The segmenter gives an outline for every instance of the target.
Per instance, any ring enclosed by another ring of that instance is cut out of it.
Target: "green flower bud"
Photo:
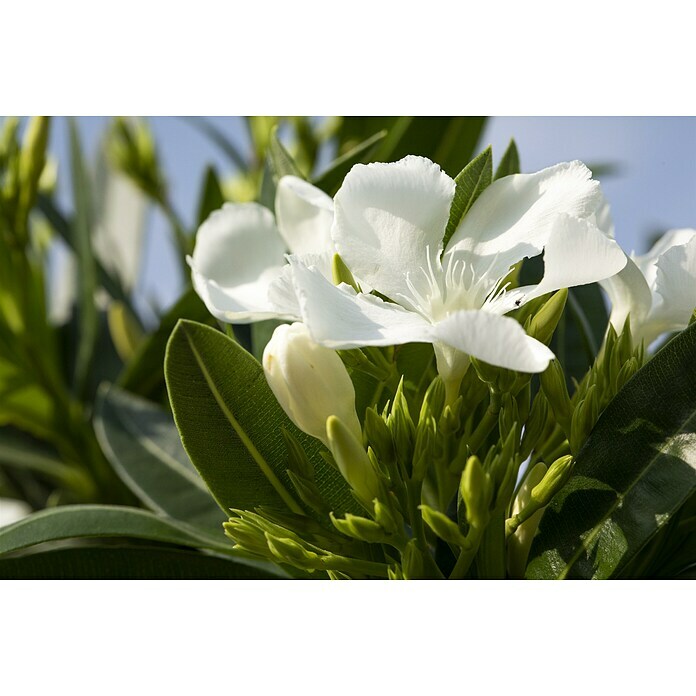
[[[554,496],[563,487],[570,477],[574,466],[574,459],[572,455],[565,455],[556,460],[547,471],[543,478],[531,491],[530,500],[539,506],[546,506]]]
[[[543,508],[539,508],[523,522],[519,524],[514,532],[507,541],[508,574],[515,579],[523,579],[532,542],[543,513]],[[529,471],[514,501],[512,508],[512,518],[517,517],[530,503],[532,489],[542,481],[547,471],[545,463],[539,462]]]
[[[618,392],[639,369],[638,359],[636,357],[632,357],[623,365],[618,374],[614,386],[614,394],[618,393]]]
[[[378,414],[376,410],[371,407],[366,410],[365,417],[365,434],[367,441],[374,451],[378,459],[386,464],[393,462],[395,455],[391,432],[384,418]]]
[[[225,535],[232,539],[240,549],[259,556],[267,557],[269,551],[264,533],[244,520],[239,518],[231,518],[229,521],[224,523],[223,527]]]
[[[529,456],[539,441],[546,428],[548,421],[548,402],[543,392],[539,390],[532,404],[529,416],[525,425],[525,430],[520,450],[520,457],[523,462]]]
[[[562,368],[560,364],[557,360],[552,360],[547,368],[540,376],[541,387],[548,401],[551,410],[556,420],[563,430],[567,437],[570,435],[571,425],[572,407],[566,384],[565,376]]]
[[[308,570],[311,572],[319,566],[320,560],[319,555],[306,549],[303,545],[292,539],[288,538],[280,538],[266,532],[265,535],[268,547],[274,557],[282,563],[287,563],[294,566]]]
[[[476,358],[472,357],[471,362],[481,380],[489,385],[489,389],[501,393],[507,393],[511,391],[518,377],[518,373],[508,369],[488,364]]]
[[[322,513],[329,512],[329,507],[322,497],[320,492],[313,480],[306,478],[291,470],[287,470],[288,476],[301,500],[309,507],[317,512]]]
[[[387,423],[390,429],[398,461],[403,462],[408,468],[410,466],[413,454],[413,450],[415,431],[415,427],[411,418],[406,398],[404,394],[404,381],[402,377],[395,395]]]
[[[587,391],[585,398],[578,403],[573,414],[569,442],[571,450],[574,454],[577,454],[589,435],[595,424],[599,416],[599,391],[596,385],[592,384]]]
[[[388,543],[388,536],[384,529],[376,522],[363,517],[358,516],[347,513],[343,519],[336,518],[332,511],[329,516],[335,528],[344,535],[353,538],[369,543]]]
[[[416,439],[414,449],[412,478],[416,481],[423,481],[426,476],[434,457],[434,450],[437,437],[437,426],[435,418],[431,417],[420,421],[416,430]]]
[[[299,429],[321,440],[327,447],[326,425],[328,416],[336,415],[359,441],[362,437],[362,430],[355,409],[355,393],[353,385],[346,369],[336,352],[313,342],[305,325],[300,323],[277,326],[263,353],[263,366],[267,381],[282,408]]]
[[[352,287],[356,292],[360,292],[360,288],[348,267],[345,264],[339,254],[335,253],[332,259],[332,278],[335,285],[339,285],[344,283]]]
[[[286,427],[281,427],[281,431],[288,453],[288,461],[289,469],[295,473],[309,480],[314,480],[314,470],[303,447]]]
[[[394,535],[402,535],[404,527],[404,522],[402,517],[398,510],[392,510],[386,505],[375,499],[374,504],[374,520],[388,533]]]
[[[563,313],[568,295],[568,290],[564,288],[554,293],[543,305],[530,321],[527,332],[532,337],[547,345],[550,343],[551,339]]]
[[[468,459],[460,480],[460,494],[465,507],[465,518],[470,526],[482,530],[488,522],[491,497],[491,484],[488,476],[485,472],[478,457],[472,456]]]
[[[441,377],[437,376],[430,384],[424,396],[419,416],[419,422],[430,417],[434,418],[437,422],[440,419],[445,405],[446,395],[446,391],[444,383]]]
[[[380,497],[381,487],[379,478],[367,454],[360,441],[351,430],[338,417],[331,415],[326,422],[326,435],[330,449],[340,472],[362,502],[370,508],[374,499]]]
[[[425,505],[419,506],[424,521],[436,535],[448,543],[459,546],[462,548],[471,549],[471,544],[461,532],[458,525],[444,514]]]

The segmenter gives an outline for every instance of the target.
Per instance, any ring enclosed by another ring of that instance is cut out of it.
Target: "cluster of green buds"
[[[561,366],[554,361],[542,376],[540,388],[529,375],[495,367],[474,358],[454,399],[439,376],[430,377],[424,386],[406,377],[399,365],[399,348],[370,348],[336,351],[314,344],[304,324],[280,325],[266,348],[263,362],[267,380],[279,403],[298,428],[320,440],[326,448],[324,457],[345,479],[358,507],[339,514],[325,501],[313,466],[299,441],[288,432],[284,432],[288,456],[288,476],[308,515],[282,514],[266,510],[237,511],[225,528],[240,550],[283,565],[291,572],[324,572],[333,577],[446,578],[484,578],[523,577],[533,537],[545,508],[571,477],[577,451],[608,401],[643,362],[642,347],[633,348],[628,325],[620,337],[611,330],[592,369],[570,398]],[[516,316],[530,335],[548,344],[565,307],[568,292],[563,290],[529,303]],[[360,419],[356,411],[356,384],[377,386]],[[334,281],[358,286],[338,257],[333,258]]]
[[[545,432],[547,445],[552,442],[557,449],[565,446],[569,452],[575,455],[579,452],[601,414],[618,392],[645,362],[645,350],[643,344],[634,345],[630,327],[630,318],[627,319],[620,335],[609,325],[602,347],[594,363],[583,379],[577,386],[572,398],[569,394],[563,369],[557,361],[553,361],[541,376],[542,392],[549,406],[547,423],[555,420],[555,433]],[[543,429],[541,414],[535,428]],[[540,404],[539,411],[544,409]]]

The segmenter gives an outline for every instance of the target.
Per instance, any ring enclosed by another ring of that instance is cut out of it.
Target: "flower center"
[[[426,248],[426,263],[416,274],[408,273],[406,278],[409,294],[400,294],[397,298],[399,302],[435,324],[454,312],[462,310],[485,309],[486,305],[505,294],[508,284],[502,285],[504,278],[495,278],[490,274],[495,265],[495,258],[484,269],[463,258],[451,259],[445,258],[444,266],[438,255],[434,258]]]

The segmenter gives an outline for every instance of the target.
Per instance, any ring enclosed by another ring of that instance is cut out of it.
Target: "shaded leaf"
[[[671,341],[627,383],[603,413],[579,454],[574,472],[568,483],[551,503],[541,522],[540,531],[533,544],[526,576],[533,578],[614,577],[621,572],[696,490],[696,325],[692,325]]]
[[[260,564],[252,566],[242,559],[223,558],[191,551],[177,550],[160,547],[108,547],[91,546],[53,550],[10,558],[0,558],[0,579],[68,579],[81,580],[98,579],[143,580],[170,579],[175,580],[198,579],[283,579],[288,577],[281,570]]]
[[[220,533],[222,523],[226,518],[215,503],[207,488],[185,453],[171,415],[150,403],[115,387],[104,388],[100,392],[95,419],[95,430],[102,449],[118,475],[136,496],[152,510],[202,528],[212,533]]]
[[[97,311],[94,299],[96,287],[96,266],[90,239],[93,217],[91,206],[89,181],[84,162],[78,132],[74,120],[69,120],[69,126],[73,200],[75,209],[74,238],[78,264],[78,303],[80,311],[80,336],[77,353],[74,380],[75,391],[79,394],[83,394],[87,388],[97,340]]]
[[[133,358],[124,368],[117,380],[117,384],[124,389],[142,396],[158,399],[164,391],[164,358],[167,342],[176,324],[179,319],[189,319],[204,323],[210,323],[214,321],[202,301],[192,288],[185,292],[161,319],[158,328],[143,342],[139,346]]]
[[[377,146],[384,140],[387,134],[386,129],[376,133],[334,160],[329,167],[313,180],[313,184],[330,195],[335,194],[346,175],[355,164],[363,162],[369,162],[376,151]]]
[[[198,227],[202,224],[212,212],[221,208],[225,200],[216,171],[212,166],[208,166],[205,171],[203,184],[198,203],[197,221]]]
[[[127,537],[196,548],[204,548],[229,554],[232,549],[231,542],[227,541],[221,529],[218,538],[181,522],[155,515],[149,511],[122,506],[92,505],[73,505],[41,510],[13,524],[0,528],[0,555],[20,550],[48,542],[77,538],[112,537]]]

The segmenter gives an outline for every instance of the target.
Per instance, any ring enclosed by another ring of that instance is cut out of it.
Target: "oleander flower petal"
[[[659,298],[654,305],[654,312],[660,315],[666,327],[664,331],[671,331],[685,328],[689,321],[696,306],[696,231],[690,230],[691,238],[686,244],[674,245],[665,250],[656,262],[657,271],[655,288]]]
[[[629,256],[625,266],[618,274],[600,281],[601,285],[607,293],[611,304],[610,322],[617,331],[621,331],[630,313],[631,319],[631,324],[635,328],[644,323],[645,319],[650,311],[652,304],[652,293],[643,274],[633,260]]]
[[[211,313],[222,321],[244,323],[277,316],[277,312],[268,298],[268,289],[272,282],[278,278],[284,265],[285,244],[277,231],[273,216],[266,208],[255,203],[229,204],[212,213],[199,229],[193,254],[188,260],[192,270],[193,286]]]
[[[335,198],[335,216],[332,234],[336,249],[355,276],[391,299],[408,294],[407,275],[418,273],[424,262],[424,250],[428,249],[431,262],[439,257],[455,188],[454,181],[442,171],[438,165],[423,157],[409,156],[395,163],[355,165],[346,177]]]
[[[436,338],[466,354],[473,356],[490,364],[520,372],[533,373],[544,371],[555,355],[544,344],[527,335],[521,325],[511,318],[477,310],[466,310],[453,313],[434,326],[434,334]]]
[[[576,287],[614,276],[626,266],[627,258],[618,244],[603,233],[591,221],[560,214],[552,225],[552,231],[544,247],[544,276],[538,285],[521,287],[499,295],[489,303],[489,310],[504,313],[533,299],[562,288]]]
[[[603,196],[598,182],[592,179],[590,170],[581,162],[575,161],[556,165],[532,174],[518,174],[500,178],[484,190],[458,226],[449,243],[445,254],[470,263],[477,263],[488,268],[492,276],[503,277],[510,267],[524,258],[538,255],[546,245],[561,214],[576,218],[590,218],[602,212]]]
[[[646,254],[629,258],[626,267],[617,275],[602,282],[602,286],[606,291],[612,306],[610,322],[617,331],[621,331],[626,319],[630,315],[632,333],[635,341],[643,340],[647,346],[664,333],[683,329],[687,326],[696,305],[696,229],[677,229],[666,232]]]
[[[314,341],[331,348],[351,348],[363,346],[381,346],[396,345],[411,342],[431,342],[432,325],[422,317],[395,304],[386,302],[375,296],[356,292],[348,285],[333,286],[322,274],[317,267],[308,267],[290,256],[290,261],[293,271],[293,281],[301,309],[302,319],[306,324]]]
[[[279,180],[276,191],[275,210],[278,229],[288,248],[293,254],[317,253],[334,248],[330,237],[333,220],[333,200],[325,193],[308,182],[295,176],[284,176]]]

